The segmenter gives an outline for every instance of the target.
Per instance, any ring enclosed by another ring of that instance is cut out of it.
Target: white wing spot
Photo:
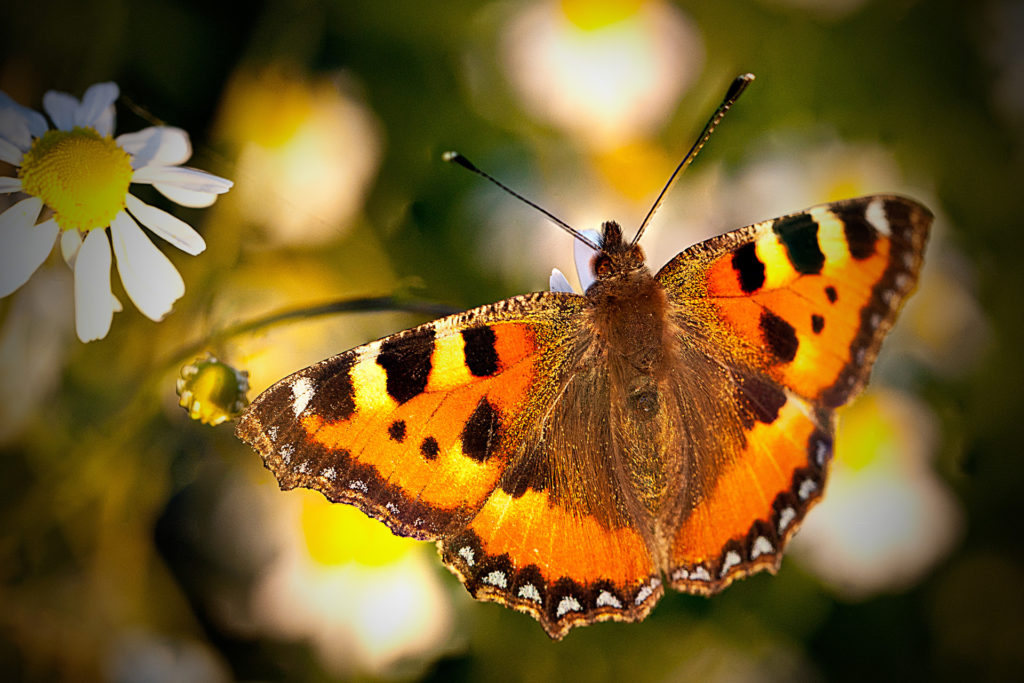
[[[863,365],[866,359],[866,347],[861,347],[856,350],[855,356],[855,363],[859,366]]]
[[[815,460],[819,467],[823,467],[829,458],[830,448],[828,442],[819,439],[816,444],[815,451]]]
[[[558,604],[556,611],[556,617],[561,617],[571,611],[578,612],[582,610],[582,608],[578,600],[572,596],[564,596]]]
[[[472,548],[468,546],[464,546],[460,548],[457,554],[463,558],[469,567],[473,567],[475,563],[475,556],[474,552]]]
[[[279,430],[277,426],[272,426],[266,430],[268,438],[272,441],[276,441],[278,436]]]
[[[596,601],[596,606],[599,607],[609,606],[617,609],[621,609],[622,605],[619,599],[614,594],[604,589],[599,595]]]
[[[286,444],[280,448],[278,452],[282,460],[285,464],[289,464],[293,455],[295,451],[294,445],[290,444]]]
[[[312,381],[306,376],[295,381],[291,386],[293,399],[292,408],[294,415],[299,418],[312,399],[314,394],[314,389]]]
[[[543,601],[540,594],[536,587],[532,584],[525,584],[519,588],[518,595],[521,598],[527,599],[539,604]]]
[[[635,604],[640,605],[650,597],[654,592],[654,591],[661,583],[660,579],[654,578],[650,583],[643,586],[638,592],[635,598]]]
[[[720,572],[720,578],[725,577],[732,568],[739,565],[741,562],[741,557],[736,551],[731,550],[726,553]]]
[[[672,575],[672,580],[676,581],[685,580],[689,578],[689,571],[684,567],[679,567]]]
[[[399,509],[393,502],[389,502],[384,505],[387,511],[394,515],[399,515]]]
[[[818,485],[812,479],[804,479],[801,483],[798,490],[798,495],[801,500],[808,500],[818,489]]]
[[[353,490],[357,490],[363,493],[368,493],[368,486],[361,480],[354,480],[349,484],[348,488]]]
[[[878,327],[881,322],[881,315],[876,312],[871,315],[869,323],[870,327],[874,329]]]
[[[753,560],[763,555],[774,553],[774,546],[765,536],[758,536],[752,545],[750,557]]]
[[[298,473],[302,474],[306,474],[308,471],[308,461],[303,461],[298,465],[296,469]]]
[[[796,511],[791,507],[786,507],[780,512],[778,525],[779,529],[779,533],[785,531],[796,517]]]
[[[706,582],[711,580],[711,576],[707,569],[703,565],[699,565],[691,572],[690,579],[694,581],[702,581]]]
[[[879,199],[874,199],[867,207],[865,213],[866,220],[877,230],[884,235],[888,236],[891,235],[891,227],[885,213],[883,200]]]
[[[482,580],[483,583],[502,588],[507,588],[507,578],[504,572],[498,570],[494,570],[487,574]]]
[[[334,467],[329,467],[324,469],[321,473],[322,476],[332,482],[336,479],[337,474]]]

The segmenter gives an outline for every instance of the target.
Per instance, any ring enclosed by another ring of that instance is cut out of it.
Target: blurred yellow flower
[[[259,71],[245,68],[235,75],[227,89],[219,119],[220,134],[238,148],[238,204],[245,220],[263,228],[272,243],[306,246],[338,238],[346,231],[361,208],[379,165],[382,145],[380,127],[370,110],[345,92],[343,78],[310,78],[279,64]]]
[[[180,406],[186,409],[191,419],[213,426],[238,416],[248,404],[247,394],[249,387],[247,374],[219,361],[209,354],[182,366],[176,386]]]

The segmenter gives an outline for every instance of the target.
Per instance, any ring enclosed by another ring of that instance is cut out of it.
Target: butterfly
[[[362,510],[402,536],[436,541],[442,560],[476,598],[504,604],[535,617],[551,637],[559,640],[573,627],[606,620],[641,621],[668,587],[707,596],[756,571],[779,569],[784,547],[823,492],[834,446],[835,412],[864,388],[882,341],[917,281],[932,214],[915,200],[893,195],[874,195],[830,203],[741,228],[688,247],[652,275],[636,236],[628,241],[617,222],[604,222],[598,242],[561,224],[594,249],[589,265],[595,279],[583,295],[555,290],[526,294],[427,323],[325,359],[272,385],[242,414],[235,433],[256,448],[283,489],[306,487]],[[740,76],[673,178],[693,156],[752,76]],[[454,160],[485,175],[460,156]]]

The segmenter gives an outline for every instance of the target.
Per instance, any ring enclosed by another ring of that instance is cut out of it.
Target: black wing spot
[[[819,274],[824,266],[825,258],[820,248],[818,237],[819,226],[813,217],[806,213],[802,213],[794,216],[778,219],[773,224],[773,230],[787,249],[789,259],[795,270],[803,274]]]
[[[388,394],[400,404],[410,400],[424,391],[432,367],[431,358],[434,348],[434,329],[424,328],[407,335],[386,339],[381,346],[375,362],[386,371],[386,389]]]
[[[752,377],[735,376],[738,386],[738,394],[743,411],[740,415],[747,430],[753,427],[755,421],[770,425],[778,419],[779,412],[788,400],[785,393],[777,384]]]
[[[319,371],[309,377],[316,389],[307,407],[307,411],[320,416],[327,422],[343,421],[349,419],[355,410],[354,388],[351,380],[350,371],[355,361],[355,354],[349,354],[334,363],[329,362]]]
[[[399,443],[404,441],[406,434],[406,424],[404,420],[397,420],[392,422],[388,429],[388,432],[391,439]]]
[[[838,298],[838,294],[834,286],[829,285],[825,287],[825,293],[830,303],[835,303]]]
[[[811,319],[812,331],[816,334],[820,334],[824,327],[825,319],[820,315],[816,314],[812,314]]]
[[[496,336],[494,331],[489,325],[465,329],[461,332],[464,342],[464,356],[466,364],[472,374],[478,377],[485,377],[495,374],[498,369],[498,359],[495,344]]]
[[[834,207],[833,212],[839,217],[843,224],[843,228],[848,250],[852,258],[856,260],[864,260],[874,254],[877,238],[877,232],[866,219],[865,205],[846,205],[838,208]]]
[[[497,445],[500,417],[496,409],[484,398],[480,399],[474,411],[466,422],[462,434],[462,450],[465,455],[479,462],[483,462],[492,455],[494,447]]]
[[[439,446],[437,440],[431,436],[427,436],[422,442],[420,446],[420,451],[424,458],[428,460],[432,460],[436,459],[439,453]]]
[[[775,356],[786,362],[790,362],[795,358],[799,345],[795,330],[792,325],[765,308],[762,312],[760,319],[760,327],[763,339]]]
[[[763,286],[765,281],[765,265],[757,256],[754,241],[740,247],[733,253],[732,266],[737,274],[742,291],[749,293],[755,292]]]

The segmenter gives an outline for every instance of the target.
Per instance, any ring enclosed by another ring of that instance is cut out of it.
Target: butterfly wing
[[[833,444],[833,409],[844,404],[864,387],[883,338],[916,283],[932,215],[913,200],[895,196],[871,196],[824,205],[731,232],[693,246],[671,260],[656,277],[667,290],[678,329],[688,331],[680,346],[701,339],[707,356],[728,370],[741,411],[742,439],[725,443],[723,452],[702,455],[708,461],[690,466],[697,471],[715,470],[706,487],[690,488],[672,535],[668,571],[673,587],[690,592],[714,593],[742,575],[778,566],[784,546],[822,492]]]
[[[437,542],[443,559],[475,597],[500,602],[535,616],[552,637],[561,638],[572,626],[604,619],[640,620],[662,594],[646,537],[634,527],[628,505],[614,502],[621,485],[606,453],[609,441],[608,373],[587,342],[584,296],[547,292],[527,295],[444,318],[329,358],[294,374],[263,392],[242,417],[235,432],[259,451],[284,490],[300,486],[321,491],[329,500],[351,504],[387,524],[395,534]]]

